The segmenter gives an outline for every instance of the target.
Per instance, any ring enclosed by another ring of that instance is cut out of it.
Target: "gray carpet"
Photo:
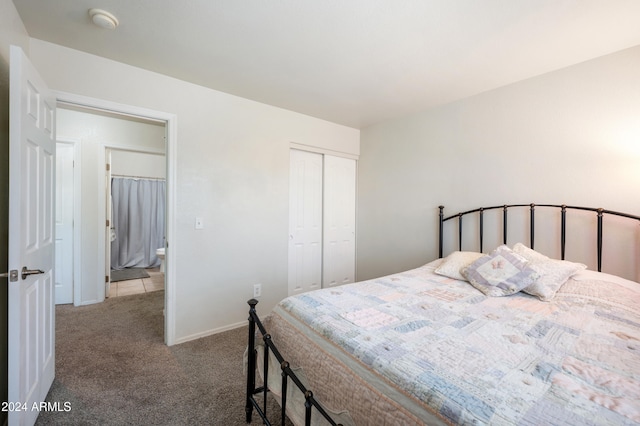
[[[149,278],[150,276],[144,268],[127,268],[120,270],[110,270],[110,281],[113,282],[123,281],[144,278]]]
[[[243,353],[246,346],[247,331],[245,327],[170,347],[163,344],[163,312],[164,290],[145,294],[112,298],[103,303],[81,307],[62,305],[56,307],[56,378],[47,397],[48,402],[72,405],[69,412],[41,412],[36,425],[245,425],[244,403],[246,382],[242,370]],[[278,420],[279,406],[271,399],[270,421]],[[254,412],[252,425],[263,424]]]

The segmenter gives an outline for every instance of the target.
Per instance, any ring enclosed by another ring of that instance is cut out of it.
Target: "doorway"
[[[174,214],[172,209],[174,169],[173,154],[176,135],[175,115],[102,101],[64,93],[57,93],[58,105],[58,138],[64,140],[74,140],[80,165],[79,180],[76,184],[81,186],[79,201],[82,205],[74,229],[78,236],[78,244],[74,249],[74,263],[78,265],[73,284],[73,302],[76,306],[103,302],[108,295],[108,290],[110,263],[108,259],[109,229],[107,208],[109,204],[107,171],[105,167],[109,151],[137,152],[163,157],[164,171],[166,178],[166,201],[164,207],[166,222],[164,235],[167,243],[172,239]],[[174,309],[174,276],[171,256],[168,252],[165,258],[164,284],[165,292],[164,339],[167,346],[175,342]],[[98,125],[105,122],[116,123],[112,128],[105,130]]]
[[[106,216],[108,222],[106,244],[106,272],[109,276],[106,293],[107,297],[115,297],[156,291],[164,289],[164,272],[166,200],[166,158],[164,154],[121,149],[107,148],[106,178]]]

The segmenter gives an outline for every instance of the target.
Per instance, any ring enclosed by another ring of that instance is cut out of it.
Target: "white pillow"
[[[439,266],[433,271],[437,274],[449,277],[454,279],[466,281],[465,277],[461,275],[460,270],[484,255],[482,253],[462,251],[455,251],[443,259]]]
[[[586,269],[586,265],[562,260],[551,259],[548,257],[527,247],[523,243],[518,243],[513,247],[513,251],[528,260],[530,265],[540,276],[534,283],[523,289],[524,292],[536,296],[544,301],[548,301],[552,299],[560,288],[571,276],[580,271]]]

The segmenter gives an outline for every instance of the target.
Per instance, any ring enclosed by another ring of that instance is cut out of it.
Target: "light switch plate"
[[[195,229],[204,229],[203,219],[199,217],[196,217],[195,220]]]

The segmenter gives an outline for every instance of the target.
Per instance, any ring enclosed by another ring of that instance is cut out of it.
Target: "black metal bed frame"
[[[258,302],[256,299],[251,299],[247,302],[250,306],[249,314],[248,363],[246,401],[245,410],[247,423],[251,422],[254,407],[265,425],[272,425],[267,418],[267,397],[269,390],[267,381],[269,365],[269,350],[275,356],[280,366],[282,379],[281,384],[281,425],[285,426],[286,413],[288,378],[301,391],[305,399],[305,425],[310,426],[311,420],[312,408],[315,407],[320,415],[326,419],[333,426],[341,426],[332,419],[313,396],[313,392],[305,387],[290,367],[289,363],[283,357],[277,349],[259,318],[255,308]],[[264,374],[264,385],[256,388],[256,377],[257,353],[255,344],[256,334],[256,325],[264,342],[263,366]],[[262,408],[254,396],[262,393]]]
[[[566,234],[566,213],[568,209],[596,212],[597,216],[597,269],[601,272],[602,264],[603,230],[603,218],[605,214],[633,219],[640,221],[640,216],[599,208],[549,204],[516,204],[487,207],[482,207],[467,211],[461,212],[444,218],[444,206],[439,206],[439,258],[443,258],[444,233],[443,235],[444,222],[458,217],[458,245],[460,252],[462,249],[463,233],[462,229],[463,217],[468,214],[479,213],[479,251],[483,252],[483,213],[488,210],[503,209],[503,244],[507,244],[507,234],[508,208],[524,207],[529,207],[530,211],[530,247],[534,250],[535,226],[535,206],[542,207],[559,208],[561,213],[560,228],[560,241],[561,259],[565,260]]]
[[[274,344],[271,338],[259,318],[255,309],[258,301],[250,298],[249,303],[248,360],[246,399],[245,411],[247,424],[251,421],[254,408],[265,425],[271,425],[267,417],[267,396],[270,391],[267,382],[269,366],[269,352],[271,351],[279,363],[281,371],[281,425],[285,426],[287,399],[287,388],[290,380],[298,388],[305,398],[305,425],[309,426],[311,422],[312,407],[315,407],[320,415],[326,419],[331,426],[339,426],[323,408],[315,398],[312,391],[304,386]],[[479,213],[479,233],[480,253],[483,247],[484,212],[497,209],[503,209],[503,243],[507,245],[508,208],[530,207],[530,247],[534,249],[535,225],[535,206],[557,208],[561,211],[561,228],[560,232],[561,258],[565,259],[566,235],[566,210],[579,210],[595,212],[597,216],[597,267],[600,272],[602,264],[603,220],[604,215],[613,215],[640,221],[639,216],[598,208],[548,204],[532,204],[515,204],[486,207],[482,207],[444,217],[444,206],[439,206],[439,257],[443,258],[444,234],[444,223],[458,217],[458,247],[462,251],[463,234],[462,229],[463,217],[469,214]],[[264,373],[264,382],[262,386],[256,387],[257,361],[256,340],[256,326],[261,335],[264,345],[263,365]],[[262,394],[262,407],[255,397]]]

